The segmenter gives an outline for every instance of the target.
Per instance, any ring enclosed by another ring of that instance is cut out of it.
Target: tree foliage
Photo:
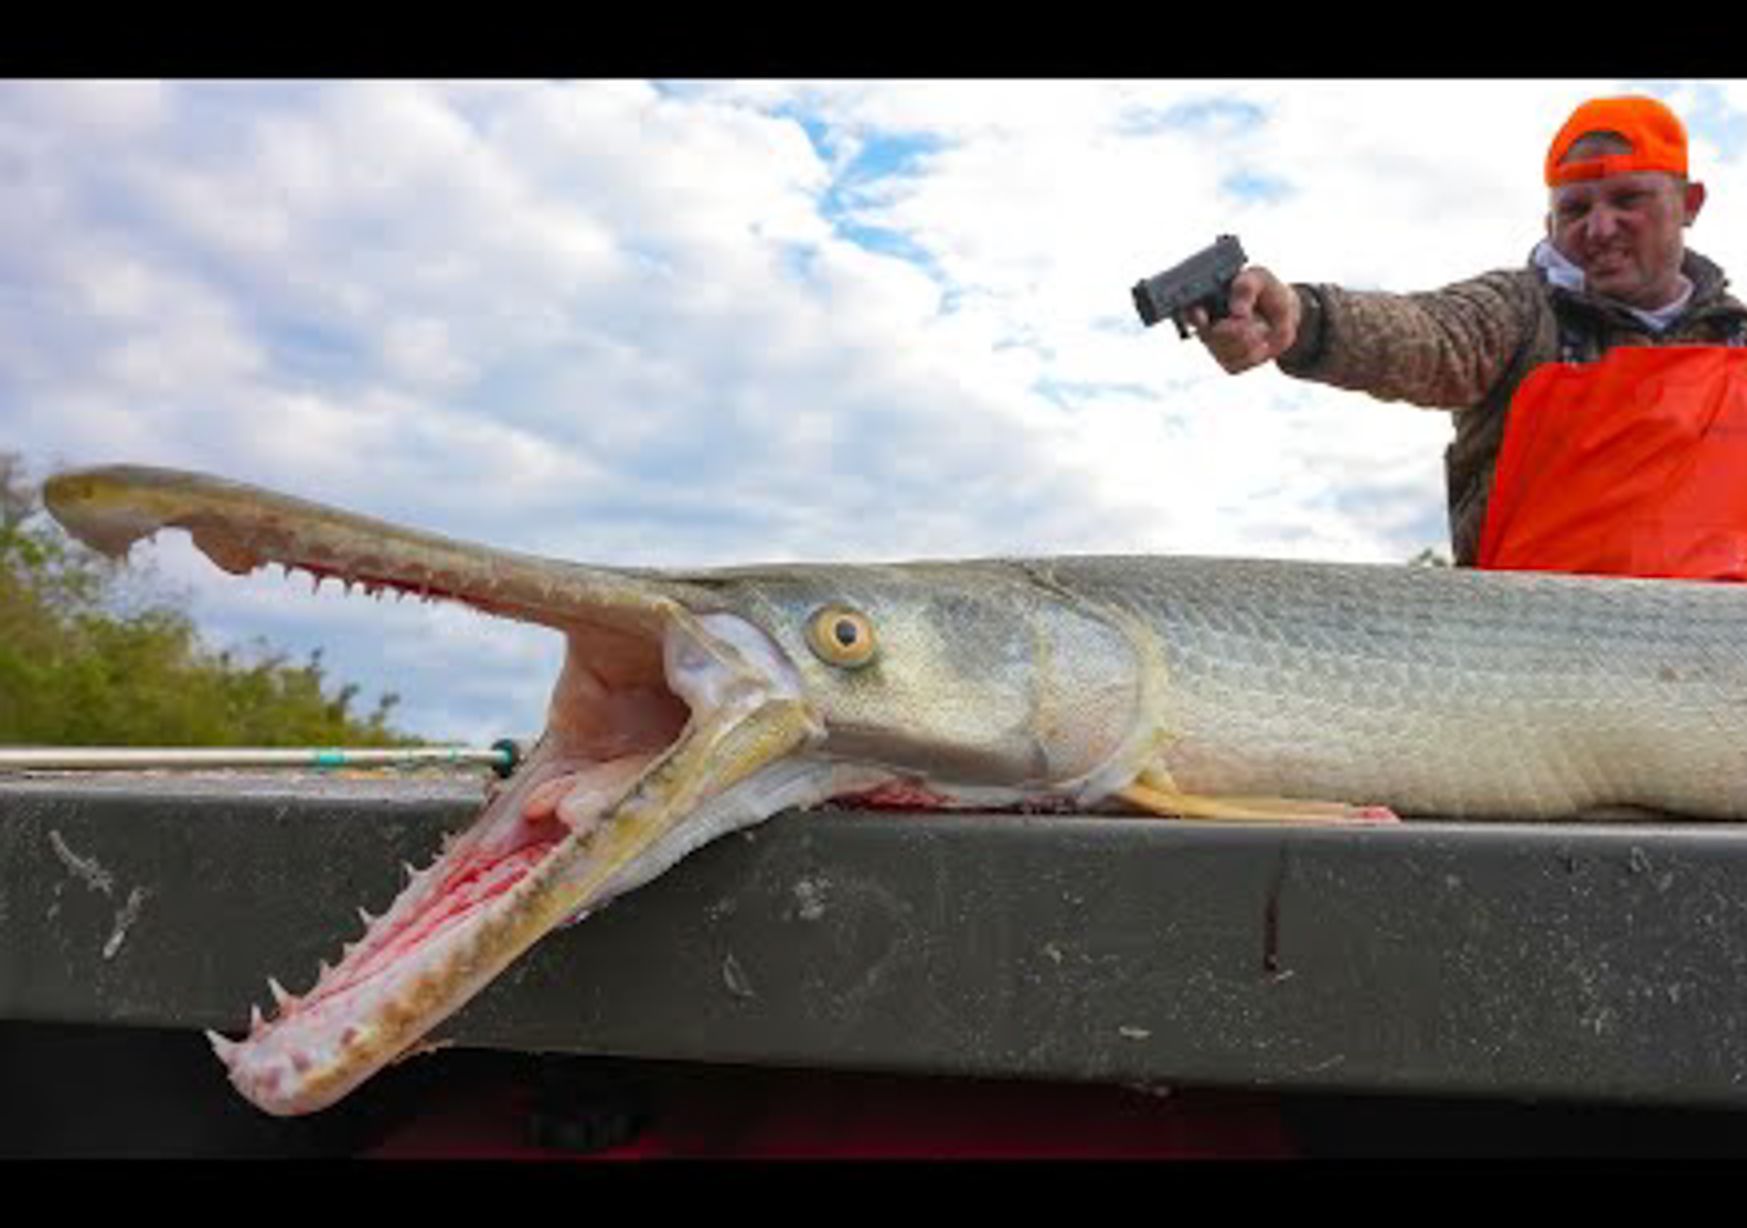
[[[389,716],[399,697],[386,693],[366,715],[353,711],[359,687],[329,681],[318,649],[301,665],[263,645],[242,657],[204,644],[191,617],[167,596],[130,593],[117,566],[67,537],[41,509],[39,492],[18,455],[0,452],[0,744],[47,745],[266,746],[409,745],[419,741],[390,727]]]
[[[1453,567],[1453,561],[1448,552],[1440,548],[1428,546],[1423,548],[1408,561],[1409,565],[1427,567]]]

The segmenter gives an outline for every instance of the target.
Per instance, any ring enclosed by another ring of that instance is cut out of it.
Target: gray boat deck
[[[1412,824],[1333,828],[1086,818],[830,812],[786,815],[705,848],[659,880],[543,941],[435,1035],[461,1046],[754,1065],[1315,1091],[1524,1098],[1701,1107],[1747,1105],[1747,826],[1681,824]],[[427,863],[441,836],[474,813],[484,776],[43,774],[0,776],[0,1020],[238,1031],[271,974],[296,993],[358,928],[357,905],[379,911],[399,886],[401,862]]]

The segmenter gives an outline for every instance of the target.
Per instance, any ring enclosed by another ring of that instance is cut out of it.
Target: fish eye
[[[871,621],[858,611],[840,606],[827,606],[817,611],[809,620],[807,640],[815,655],[828,664],[843,668],[857,668],[866,664],[874,657],[876,642]]]

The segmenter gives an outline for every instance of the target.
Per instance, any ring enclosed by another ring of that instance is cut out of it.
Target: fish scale
[[[1185,791],[1384,801],[1402,811],[1463,817],[1555,815],[1594,806],[1627,805],[1722,817],[1747,811],[1747,591],[1724,585],[1238,559],[1098,558],[1052,561],[1051,576],[1068,592],[1125,609],[1159,638],[1168,671],[1174,727],[1164,762]]]

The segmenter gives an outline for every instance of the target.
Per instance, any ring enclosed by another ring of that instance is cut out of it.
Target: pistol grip
[[[1199,306],[1205,309],[1210,324],[1229,317],[1229,283],[1211,292],[1203,298],[1173,313],[1171,317],[1177,328],[1180,338],[1185,340],[1192,336],[1186,322],[1188,309]]]
[[[1230,281],[1228,280],[1219,286],[1204,302],[1210,322],[1222,320],[1230,315]]]

